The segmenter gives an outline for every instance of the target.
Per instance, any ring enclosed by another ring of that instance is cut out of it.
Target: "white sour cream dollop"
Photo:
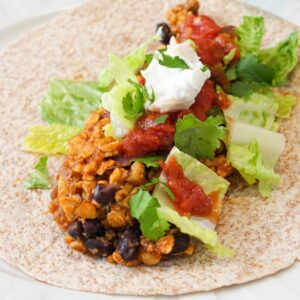
[[[177,56],[185,61],[191,69],[171,68],[160,65],[159,62],[161,55],[158,51],[155,52],[152,60],[147,69],[141,71],[141,73],[145,79],[145,84],[149,92],[153,91],[155,95],[155,99],[153,103],[147,103],[146,108],[151,111],[168,112],[187,109],[195,102],[195,98],[202,88],[205,82],[210,76],[210,72],[208,69],[204,72],[201,70],[204,66],[189,42],[177,43],[174,37],[170,40],[170,44],[165,52],[169,56],[173,57]]]

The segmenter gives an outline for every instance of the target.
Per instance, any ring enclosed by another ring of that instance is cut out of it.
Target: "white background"
[[[198,299],[212,300],[221,299],[240,300],[281,299],[300,299],[300,287],[299,283],[300,273],[300,264],[298,263],[291,268],[283,271],[278,274],[253,283],[222,289],[214,292],[198,294],[194,294],[187,296],[176,297],[176,299]],[[0,300],[42,300],[58,300],[62,299],[83,300],[119,299],[101,295],[89,294],[65,290],[38,283],[27,276],[11,267],[0,259]],[[0,30],[5,27],[19,21],[43,14],[75,6],[83,2],[85,0],[0,0]],[[300,0],[242,0],[240,1],[255,5],[270,12],[297,24],[300,26]],[[2,33],[2,39],[0,42],[0,47],[4,45],[6,38]],[[131,297],[119,297],[123,300],[128,299],[138,299]],[[165,299],[164,297],[155,297],[155,299]],[[154,299],[153,297],[146,299]]]

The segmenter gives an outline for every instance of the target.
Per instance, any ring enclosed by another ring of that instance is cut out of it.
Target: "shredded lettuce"
[[[110,134],[114,134],[116,138],[120,138],[128,134],[130,129],[132,129],[138,116],[135,118],[127,118],[127,114],[123,106],[123,98],[129,93],[133,93],[135,89],[129,82],[115,86],[112,90],[108,92],[103,95],[102,100],[104,108],[110,112],[111,124],[112,124],[113,132],[111,130]]]
[[[113,54],[109,54],[109,66],[102,71],[99,78],[99,82],[100,86],[106,89],[112,88],[115,83],[120,84],[124,84],[130,79],[136,81],[135,75],[138,70],[143,66],[146,60],[146,56],[147,50],[151,43],[160,39],[160,34],[159,32],[147,41],[134,50],[128,55],[124,57],[120,57]]]
[[[236,31],[239,37],[237,41],[237,43],[240,47],[241,52],[241,56],[244,56],[248,54],[253,54],[257,51],[259,50],[261,41],[264,33],[264,18],[260,16],[244,16],[243,19],[243,23],[238,27],[237,27]]]
[[[261,156],[264,164],[271,167],[275,166],[278,159],[284,148],[285,142],[285,138],[282,134],[259,127],[248,124],[242,122],[234,121],[230,121],[228,124],[229,134],[227,144],[229,148],[231,144],[244,145],[249,144],[253,139],[258,143]]]
[[[274,93],[276,104],[277,102],[278,107],[277,111],[276,116],[280,118],[286,118],[290,117],[290,115],[294,106],[296,105],[297,101],[296,97],[292,96],[294,95],[288,94]]]
[[[158,208],[159,215],[163,218],[167,220],[169,222],[177,226],[183,234],[184,233],[189,234],[189,235],[197,238],[203,242],[204,243],[211,246],[215,246],[217,242],[217,233],[213,230],[204,227],[195,221],[184,216],[179,215],[177,211],[164,206],[160,208]]]
[[[77,134],[80,130],[79,128],[58,124],[53,124],[48,126],[42,125],[36,125],[31,128],[29,132],[24,141],[23,148],[24,150],[34,152],[50,155],[51,154],[65,154],[68,149],[68,141]]]
[[[276,122],[276,118],[284,118],[289,117],[293,106],[296,104],[296,98],[289,94],[285,95],[275,91],[267,90],[264,92],[254,93],[249,96],[245,98],[241,98],[232,96],[228,96],[232,104],[226,109],[224,111],[226,118],[231,118],[238,121],[250,124],[271,130],[276,131],[280,125]]]
[[[47,163],[48,157],[44,156],[40,158],[38,163],[34,166],[34,170],[25,183],[24,186],[25,189],[49,189],[50,187],[50,181],[48,172],[47,167]]]
[[[84,82],[64,80],[55,80],[50,83],[46,96],[42,100],[39,108],[42,118],[46,121],[51,124],[55,123],[68,125],[80,128],[82,127],[88,115],[93,111],[97,110],[101,105],[101,101],[102,91],[98,83],[94,82]]]
[[[229,150],[229,158],[232,165],[235,169],[237,169],[244,179],[251,185],[258,181],[258,185],[260,193],[264,197],[269,197],[274,187],[278,185],[280,181],[280,176],[276,173],[275,173],[273,168],[263,163],[261,153],[260,154],[258,143],[253,139],[250,143],[243,145],[231,144]]]
[[[229,117],[235,120],[243,122],[261,127],[272,130],[277,130],[278,125],[275,121],[275,117],[278,109],[278,104],[269,96],[258,93],[253,93],[249,98],[245,99],[232,96],[228,96],[231,102],[231,104],[228,109],[224,110],[224,113],[227,118]]]
[[[297,51],[300,41],[299,36],[299,32],[293,32],[284,40],[280,42],[272,48],[258,50],[257,55],[260,62],[274,69],[275,73],[275,76],[273,80],[273,85],[281,84],[285,81],[287,76],[295,67],[297,63]]]
[[[222,243],[217,242],[215,246],[208,246],[208,250],[213,253],[219,258],[231,258],[235,256],[235,251],[232,249],[221,244]]]

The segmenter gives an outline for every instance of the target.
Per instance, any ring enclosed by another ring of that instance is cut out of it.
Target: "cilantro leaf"
[[[159,124],[163,124],[166,120],[168,117],[168,115],[162,115],[160,116],[156,119],[155,120],[156,123]]]
[[[153,53],[150,53],[146,54],[145,58],[145,62],[148,64],[150,64],[153,58]]]
[[[49,176],[48,171],[46,166],[48,158],[47,156],[42,156],[44,157],[41,157],[38,163],[34,166],[34,170],[25,183],[24,186],[25,189],[49,189],[50,187]]]
[[[140,187],[140,188],[144,190],[145,189],[150,186],[154,185],[155,184],[160,184],[164,187],[163,188],[170,198],[170,199],[174,201],[175,200],[175,196],[167,184],[159,179],[159,178],[154,177],[151,181],[147,183]]]
[[[259,89],[271,86],[275,75],[274,69],[266,65],[259,62],[257,57],[251,54],[250,54],[240,60],[236,67],[236,79],[231,85],[230,93],[236,96],[240,97],[249,95],[253,92]]]
[[[205,72],[209,69],[207,65],[203,65],[201,69],[202,72]]]
[[[151,167],[158,168],[159,166],[158,160],[163,160],[164,157],[159,155],[155,156],[148,156],[136,158],[135,158],[130,161],[138,161],[146,165],[146,167]]]
[[[149,192],[141,190],[139,192],[131,197],[130,202],[130,207],[131,215],[138,220],[141,226],[141,230],[145,237],[153,241],[155,241],[161,237],[165,235],[165,231],[169,229],[170,225],[165,219],[158,215],[157,210],[160,206],[157,199],[151,196]]]
[[[220,146],[220,140],[224,140],[224,132],[225,128],[222,126],[223,122],[222,117],[218,116],[215,117],[211,116],[207,118],[205,122],[202,122],[198,119],[192,114],[189,114],[178,120],[176,124],[176,130],[174,138],[175,146],[184,152],[198,159],[213,159],[215,150]]]
[[[125,116],[129,119],[135,119],[143,114],[146,101],[148,100],[151,102],[153,102],[155,98],[153,91],[152,90],[151,96],[149,93],[146,87],[142,86],[130,79],[128,81],[135,89],[136,90],[132,93],[128,92],[125,96],[122,101],[123,108],[127,115]]]
[[[252,82],[240,81],[236,81],[231,84],[231,86],[230,91],[232,95],[239,97],[249,96],[251,94],[255,91],[256,91],[262,88],[268,87],[269,86],[265,83],[261,82]]]
[[[243,81],[254,82],[262,82],[268,84],[272,84],[273,79],[275,75],[274,69],[266,65],[259,62],[257,57],[253,55],[247,55],[247,56],[241,59],[238,64],[236,69],[237,75],[238,78]]]
[[[162,56],[162,59],[159,60],[159,64],[166,67],[171,68],[189,69],[190,69],[189,65],[182,59],[178,56],[172,57],[163,52],[160,52]]]

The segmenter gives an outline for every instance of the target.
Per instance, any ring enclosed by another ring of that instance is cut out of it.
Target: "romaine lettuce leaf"
[[[260,16],[244,16],[243,19],[243,23],[238,27],[237,27],[236,31],[239,37],[237,41],[237,43],[240,47],[241,52],[241,56],[244,56],[248,54],[254,54],[258,49],[259,51],[261,41],[264,33],[264,18]]]
[[[219,258],[231,258],[235,256],[235,251],[232,249],[221,244],[222,243],[217,242],[215,246],[208,246],[208,250],[213,253]]]
[[[45,154],[65,154],[68,149],[68,141],[77,134],[80,130],[79,128],[58,124],[53,124],[48,126],[42,125],[36,125],[31,128],[29,132],[24,141],[23,148],[24,150],[34,152]]]
[[[261,153],[260,154],[258,143],[253,139],[250,143],[243,145],[231,144],[229,148],[229,158],[232,165],[235,169],[237,169],[244,179],[251,185],[258,181],[258,185],[260,193],[264,197],[270,196],[272,190],[275,186],[279,184],[280,180],[280,176],[274,172],[273,168],[263,163]]]
[[[228,124],[229,134],[227,142],[229,149],[231,144],[244,145],[248,145],[253,139],[257,142],[259,146],[259,151],[262,158],[263,164],[269,167],[273,168],[277,161],[284,148],[285,143],[285,139],[284,135],[266,129],[241,122],[231,120],[226,124]]]
[[[34,166],[34,170],[25,183],[24,186],[25,189],[49,189],[50,187],[50,181],[48,172],[47,167],[47,163],[48,157],[44,156],[40,158],[38,163]]]
[[[96,110],[101,107],[101,101],[102,91],[97,82],[84,82],[64,80],[55,80],[50,83],[46,96],[42,100],[39,108],[42,118],[50,124],[56,123],[69,125],[75,127],[82,127],[87,117],[91,112]]]
[[[258,93],[254,93],[249,96],[245,98],[241,98],[232,96],[228,96],[232,104],[228,108],[223,111],[227,119],[230,118],[234,120],[250,124],[271,130],[276,131],[280,125],[276,122],[276,118],[284,118],[289,117],[293,106],[296,104],[296,98],[289,94],[282,94],[278,92],[268,89]]]
[[[264,95],[260,93],[253,93],[247,98],[241,98],[232,96],[228,96],[232,104],[226,109],[224,111],[226,118],[232,118],[232,119],[261,127],[272,130],[277,130],[278,125],[275,121],[275,117],[277,113],[278,109],[278,105],[274,99],[274,98]]]
[[[261,63],[265,64],[274,69],[275,73],[275,76],[273,80],[273,85],[282,84],[280,83],[284,82],[287,76],[295,67],[297,63],[297,51],[300,41],[299,36],[299,32],[294,32],[289,35],[290,36],[273,47],[266,49],[262,49],[257,52],[257,55]]]
[[[289,118],[293,108],[293,106],[295,106],[297,102],[297,98],[290,94],[286,94],[276,93],[276,92],[272,95],[274,95],[276,103],[277,103],[278,107],[277,111],[276,116],[280,118]]]
[[[213,230],[206,228],[202,226],[197,222],[184,216],[179,215],[177,211],[169,208],[165,206],[163,206],[157,209],[160,217],[175,225],[179,228],[182,233],[185,233],[196,238],[200,240],[207,245],[215,246],[217,242],[217,233]]]
[[[146,60],[146,54],[147,50],[151,43],[160,39],[160,34],[159,32],[156,34],[147,41],[134,50],[128,55],[124,57],[120,57],[113,54],[109,54],[109,66],[102,71],[99,78],[99,83],[101,87],[108,89],[112,88],[115,83],[120,84],[124,84],[130,79],[136,81],[135,75],[138,70],[142,67]]]

